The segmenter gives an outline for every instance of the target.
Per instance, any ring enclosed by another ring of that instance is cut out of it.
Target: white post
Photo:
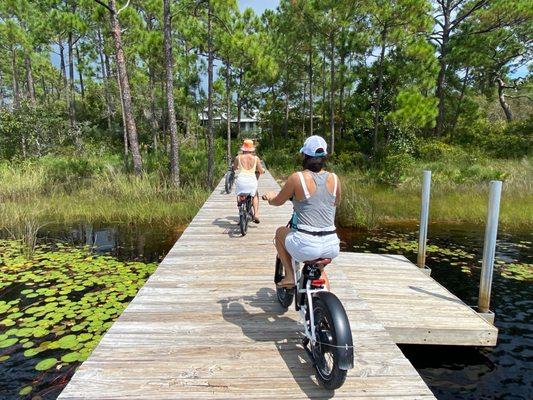
[[[420,226],[419,231],[419,237],[418,250],[417,265],[421,268],[425,268],[426,253],[427,231],[428,226],[429,206],[430,197],[431,175],[431,171],[427,170],[423,170],[423,178],[421,200]]]
[[[490,300],[492,280],[494,263],[499,214],[502,185],[502,181],[491,181],[489,199],[487,220],[484,243],[482,266],[480,280],[478,303],[478,312],[483,313],[488,313],[490,306]]]

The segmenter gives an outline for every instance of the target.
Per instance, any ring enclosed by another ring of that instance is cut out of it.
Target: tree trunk
[[[31,67],[31,62],[29,54],[25,54],[25,59],[24,59],[26,75],[26,81],[28,97],[31,106],[35,106],[35,93],[33,77]]]
[[[149,119],[152,136],[153,146],[154,150],[158,150],[159,143],[158,132],[159,128],[157,118],[156,101],[155,79],[154,74],[153,67],[149,66],[148,67],[149,82],[150,104]]]
[[[241,134],[241,123],[242,103],[242,97],[241,93],[242,87],[242,82],[243,72],[242,67],[239,71],[239,79],[237,95],[237,137],[240,138]]]
[[[301,111],[302,119],[302,141],[306,136],[305,128],[306,126],[306,112],[305,108],[306,104],[306,98],[307,82],[304,82],[303,92],[302,97],[302,113]]]
[[[76,123],[75,108],[75,99],[74,76],[74,65],[73,42],[73,36],[71,32],[68,35],[68,53],[69,75],[68,98],[70,128],[74,127]]]
[[[345,125],[344,112],[344,105],[345,83],[344,75],[345,69],[345,64],[346,54],[344,51],[341,55],[341,61],[340,63],[342,72],[339,76],[340,83],[339,100],[339,116],[340,120],[339,133],[339,139],[342,139],[344,132]]]
[[[101,72],[103,85],[105,101],[106,101],[107,115],[106,117],[108,129],[111,133],[112,127],[111,117],[114,113],[112,108],[109,90],[109,83],[107,67],[104,58],[103,42],[99,28],[97,32],[98,46],[97,45],[99,55]]]
[[[120,100],[121,108],[122,123],[123,131],[124,153],[126,157],[129,153],[129,148],[128,129],[126,120],[125,111],[122,88],[120,80],[117,73],[117,83]]]
[[[330,94],[329,98],[330,116],[330,153],[332,154],[334,153],[335,139],[335,119],[334,100],[335,80],[335,76],[334,59],[335,55],[334,44],[334,35],[331,31],[330,44]]]
[[[326,137],[327,130],[326,125],[326,88],[327,84],[326,65],[326,46],[324,43],[324,49],[322,61],[322,117],[322,126],[323,136]]]
[[[42,94],[41,101],[44,103],[48,104],[48,91],[47,87],[45,83],[44,75],[41,75],[41,79],[40,79]]]
[[[0,73],[0,109],[1,109],[5,106],[4,99],[5,93],[4,95],[3,77],[1,70]]]
[[[59,42],[58,44],[60,52],[60,69],[62,80],[62,86],[63,84],[62,90],[62,94],[64,95],[67,88],[67,79],[66,68],[64,52],[64,47],[62,42]]]
[[[312,47],[310,47],[308,58],[309,58],[308,72],[309,82],[309,117],[310,121],[309,126],[309,134],[311,137],[314,133],[313,120],[313,70],[312,57],[313,53],[312,51]]]
[[[504,90],[506,89],[506,85],[500,77],[499,76],[496,80],[496,81],[498,88],[498,96],[500,104],[505,114],[507,122],[512,122],[513,118],[513,115],[509,105],[506,101],[505,99],[505,95]]]
[[[462,101],[463,101],[469,76],[470,68],[471,67],[467,67],[465,72],[465,76],[463,78],[461,90],[459,98],[457,102],[457,106],[455,112],[452,125],[450,129],[450,134],[453,135],[455,131],[455,129],[461,110]]]
[[[451,11],[447,4],[446,6],[442,7],[444,22],[441,37],[440,53],[439,64],[440,68],[437,80],[436,95],[438,99],[438,113],[434,130],[435,136],[441,136],[444,128],[445,114],[445,81],[447,66],[447,62],[446,58],[448,50],[448,46],[450,31],[450,25]]]
[[[83,79],[83,74],[81,66],[80,68],[81,61],[80,63],[81,57],[80,59],[79,49],[77,45],[75,48],[76,54],[76,58],[78,73],[79,74],[80,86],[81,96],[83,100],[85,96],[85,91]]]
[[[164,41],[165,61],[166,83],[166,89],[167,105],[170,130],[170,172],[172,185],[178,188],[180,184],[179,171],[179,148],[177,128],[174,100],[173,83],[174,82],[173,67],[172,40],[170,0],[163,0],[164,12]]]
[[[230,72],[231,66],[229,61],[226,61],[226,116],[227,124],[226,128],[227,132],[227,162],[229,163],[231,160],[231,74]]]
[[[272,146],[274,147],[274,141],[275,143],[274,134],[274,113],[273,113],[276,102],[276,95],[275,90],[273,84],[270,88],[272,97],[272,105],[270,109],[270,127],[269,131],[270,135],[270,141]]]
[[[285,98],[284,102],[285,104],[285,108],[283,124],[283,135],[285,139],[288,137],[288,131],[289,111],[289,99],[288,88],[285,92]]]
[[[380,109],[382,92],[383,80],[383,65],[385,54],[386,46],[385,44],[387,32],[386,28],[384,28],[381,35],[381,48],[380,55],[378,63],[378,77],[375,100],[374,107],[374,124],[373,147],[373,154],[376,155],[378,151],[379,145],[380,119]]]
[[[19,86],[17,77],[16,60],[16,51],[14,47],[12,47],[12,59],[11,57],[12,65],[12,75],[13,103],[13,107],[17,110],[20,106],[20,101]]]
[[[207,138],[208,165],[207,176],[207,185],[209,189],[213,189],[214,167],[214,138],[213,115],[213,67],[214,59],[212,39],[212,15],[211,0],[207,0],[208,10],[208,24],[207,28],[208,44],[208,115]]]
[[[124,114],[126,122],[130,149],[132,154],[134,171],[139,176],[142,172],[142,161],[139,146],[136,125],[134,118],[130,88],[127,74],[126,63],[122,44],[120,23],[117,14],[115,0],[109,0],[109,7],[111,11],[112,33],[115,44],[117,68],[122,93]]]
[[[186,140],[190,140],[194,142],[196,147],[196,134],[192,133],[190,116],[188,103],[190,94],[189,87],[189,74],[188,76],[189,68],[189,62],[188,55],[191,50],[187,47],[187,43],[188,42],[184,41],[185,59],[185,65],[184,78],[186,83],[187,83],[184,87],[183,115],[184,121],[185,131],[184,135],[185,135]]]

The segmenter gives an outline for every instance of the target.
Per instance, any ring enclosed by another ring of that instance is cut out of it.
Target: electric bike
[[[340,388],[345,381],[348,369],[353,368],[354,364],[353,342],[350,325],[345,309],[339,299],[325,288],[325,280],[321,278],[322,270],[330,263],[332,259],[318,259],[304,262],[301,271],[298,262],[292,262],[296,287],[288,288],[276,286],[277,299],[284,308],[288,308],[294,300],[296,310],[300,315],[300,321],[304,327],[303,346],[311,359],[319,382],[324,388],[332,390]],[[274,280],[276,284],[284,278],[284,269],[280,259],[276,257],[275,275]]]

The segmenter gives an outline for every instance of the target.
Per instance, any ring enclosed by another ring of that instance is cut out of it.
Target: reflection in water
[[[491,348],[483,348],[448,346],[404,345],[400,348],[417,369],[438,399],[521,399],[528,400],[533,398],[533,286],[530,278],[533,261],[533,254],[531,246],[532,234],[509,234],[503,233],[498,236],[496,263],[492,291],[491,308],[496,314],[495,324],[499,330],[498,346]],[[465,302],[472,305],[477,304],[478,290],[483,241],[483,229],[473,229],[458,225],[448,226],[432,225],[429,230],[428,242],[430,249],[426,263],[432,270],[432,277]],[[416,263],[416,227],[394,227],[384,230],[369,232],[340,231],[344,251],[349,251],[403,254]],[[524,275],[510,278],[505,269],[512,263],[519,264],[525,271]]]
[[[140,260],[148,262],[161,261],[181,234],[184,229],[163,225],[159,223],[149,224],[97,224],[82,223],[66,227],[61,225],[49,225],[39,231],[39,242],[52,242],[57,241],[69,243],[76,246],[89,246],[99,253],[107,253],[123,260]]]

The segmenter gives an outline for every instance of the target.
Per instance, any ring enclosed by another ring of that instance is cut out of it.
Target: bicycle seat
[[[309,264],[321,266],[325,266],[332,262],[332,259],[330,258],[319,258],[317,259],[303,262],[305,263],[303,264]]]

